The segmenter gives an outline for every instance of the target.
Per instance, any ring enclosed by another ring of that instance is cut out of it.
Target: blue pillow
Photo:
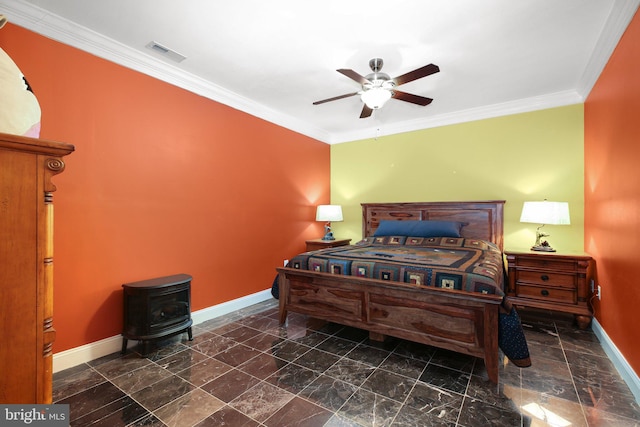
[[[461,237],[460,231],[464,223],[455,221],[435,221],[399,220],[382,220],[374,233],[374,237],[383,236],[400,236],[423,237]]]

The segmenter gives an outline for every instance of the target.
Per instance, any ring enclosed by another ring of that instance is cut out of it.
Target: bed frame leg
[[[279,321],[282,326],[286,321],[287,315],[287,311],[285,305],[285,301],[288,295],[288,283],[283,273],[279,273]]]

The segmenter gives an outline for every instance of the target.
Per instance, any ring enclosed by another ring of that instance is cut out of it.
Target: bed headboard
[[[442,220],[459,221],[465,223],[461,231],[463,237],[487,240],[496,243],[502,251],[503,247],[503,213],[504,200],[495,201],[445,202],[375,203],[361,203],[363,216],[363,237],[372,236],[381,220]]]

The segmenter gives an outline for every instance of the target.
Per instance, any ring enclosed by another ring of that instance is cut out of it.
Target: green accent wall
[[[360,203],[375,202],[459,201],[478,200],[505,200],[505,248],[528,248],[534,243],[536,224],[519,223],[523,201],[544,199],[570,202],[571,226],[545,226],[549,243],[559,251],[582,251],[584,236],[584,157],[583,104],[569,106],[476,121],[333,145],[331,149],[331,203],[342,205],[345,221],[333,224],[334,235],[341,238],[361,239],[362,221]]]

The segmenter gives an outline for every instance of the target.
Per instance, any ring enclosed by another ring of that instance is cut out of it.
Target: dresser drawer
[[[576,292],[572,290],[555,288],[551,288],[525,285],[517,285],[517,296],[523,298],[527,298],[539,300],[558,302],[576,304]]]
[[[572,274],[565,274],[541,271],[517,270],[517,283],[524,282],[546,286],[563,287],[561,288],[575,289],[576,285],[576,276]]]
[[[526,267],[540,269],[548,269],[556,271],[576,271],[576,262],[571,260],[545,259],[535,258],[519,257],[517,263],[519,267]]]

